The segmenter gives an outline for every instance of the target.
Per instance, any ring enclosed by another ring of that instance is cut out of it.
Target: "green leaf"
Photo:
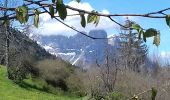
[[[28,7],[24,5],[23,6],[19,6],[19,7],[15,9],[16,15],[16,19],[19,20],[20,23],[23,24],[21,23],[26,23],[27,22],[29,18],[28,13]]]
[[[57,0],[57,4],[63,4],[63,0]]]
[[[141,35],[145,34],[144,33],[143,29],[140,29],[139,32],[138,39],[141,39]]]
[[[16,19],[20,21],[21,14],[22,14],[19,8],[19,7],[15,9],[16,15]]]
[[[91,23],[95,21],[96,17],[95,13],[97,12],[93,10],[92,13],[87,16],[87,23]]]
[[[39,18],[39,12],[40,11],[36,10],[33,12],[35,13],[34,18],[34,25],[37,29],[38,28]]]
[[[141,35],[145,33],[144,32],[140,25],[138,24],[132,24],[132,29],[136,30],[138,33],[138,39],[141,39]],[[145,39],[145,41],[146,41],[146,40]]]
[[[158,36],[154,36],[153,44],[155,44],[157,46],[161,45],[160,44],[160,35],[156,35]]]
[[[96,17],[95,15],[89,14],[87,17],[87,23],[91,23],[94,22],[94,21]]]
[[[98,16],[96,15],[95,23],[96,25],[97,26],[100,20],[100,16]]]
[[[166,22],[169,27],[170,27],[170,15],[167,15],[166,18]]]
[[[143,38],[144,42],[146,42],[146,38],[145,34],[143,34]]]
[[[63,20],[67,17],[67,10],[64,4],[61,4],[57,3],[57,7],[56,7],[60,18]]]
[[[138,31],[138,33],[141,29],[140,25],[138,24],[134,24],[133,23],[132,28]]]
[[[37,16],[36,14],[34,17],[34,25],[37,29],[38,28],[39,18],[38,14]]]
[[[92,23],[97,25],[95,26],[97,26],[100,20],[100,16],[96,15],[99,13],[93,10],[92,13],[87,16],[87,23]]]
[[[22,10],[23,16],[23,17],[27,16],[28,12],[28,7],[24,5],[25,6],[21,6],[20,9]]]
[[[147,29],[144,34],[145,34],[146,37],[152,37],[157,35],[158,33],[159,32],[155,29],[152,28],[148,29]]]
[[[86,24],[86,20],[84,15],[85,14],[80,12],[81,22],[82,27],[84,27],[85,29]]]
[[[26,15],[24,20],[26,21],[24,23],[28,22],[29,16],[30,15]]]
[[[157,90],[154,88],[152,88],[152,91],[151,100],[156,100]]]
[[[52,19],[54,16],[54,7],[51,5],[49,8],[50,14]]]
[[[55,3],[55,0],[52,0],[52,3]]]

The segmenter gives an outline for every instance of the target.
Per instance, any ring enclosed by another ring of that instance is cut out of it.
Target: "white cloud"
[[[169,66],[170,62],[170,52],[168,51],[169,52],[162,51],[161,54],[160,54],[162,59],[161,59],[163,66],[164,64],[167,65],[168,64]]]
[[[34,27],[34,31],[37,33],[39,33],[45,35],[55,35],[59,34],[64,35],[72,35],[78,33],[76,32],[62,24],[54,19],[51,19],[50,14],[49,16],[46,12],[45,14],[41,14],[40,17],[40,21],[41,23],[40,28],[36,29]],[[87,24],[86,28],[81,27],[80,21],[80,17],[79,15],[77,16],[67,16],[67,17],[64,22],[69,25],[74,27],[79,30],[82,31],[88,32],[93,29],[106,29],[104,30],[112,29],[116,27],[118,26],[115,23],[111,22],[109,18],[103,17],[100,18],[100,21],[97,27],[96,28],[94,24]],[[93,10],[92,6],[88,3],[78,3],[74,1],[72,1],[67,5],[74,7],[82,9],[82,10],[91,11]],[[67,8],[68,15],[73,14],[78,14],[78,12],[68,9]],[[105,9],[101,11],[101,13],[108,14],[109,14],[109,11],[108,11]],[[85,15],[86,17],[88,16],[86,15]]]
[[[163,59],[170,59],[170,52],[168,52],[162,51],[160,54]]]

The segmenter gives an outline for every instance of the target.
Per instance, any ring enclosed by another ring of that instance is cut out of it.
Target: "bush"
[[[13,80],[15,83],[20,83],[24,80],[22,79],[25,79],[27,78],[27,74],[28,75],[31,73],[36,72],[33,66],[34,66],[34,62],[32,58],[31,60],[31,56],[30,58],[24,59],[20,61],[15,62],[11,63],[13,62],[10,62],[10,67],[8,67],[8,75],[9,79]]]
[[[37,63],[36,68],[38,69],[39,73],[38,77],[46,81],[48,85],[52,85],[53,87],[57,87],[63,89],[61,90],[67,91],[68,89],[66,82],[66,80],[74,71],[74,69],[71,64],[67,63],[60,59],[54,60],[46,59],[48,60],[44,60]]]
[[[78,72],[80,72],[82,74],[76,66],[72,66],[72,65],[60,59],[53,60],[51,59],[47,59],[38,62],[35,67],[37,68],[39,72],[38,71],[39,75],[36,77],[43,80],[48,84],[44,86],[44,90],[50,91],[61,90],[62,90],[72,95],[73,96],[77,96],[81,97],[86,95],[85,89],[84,88],[83,81]]]
[[[71,76],[67,78],[66,83],[67,81],[67,85],[69,89],[69,92],[74,95],[81,97],[85,96],[86,94],[83,82],[81,78],[77,76],[79,75],[76,74],[72,74]]]

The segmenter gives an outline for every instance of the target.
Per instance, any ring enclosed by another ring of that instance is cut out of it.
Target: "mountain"
[[[34,67],[38,61],[48,59],[56,59],[61,61],[61,63],[68,63],[65,61],[61,60],[61,58],[57,57],[56,56],[51,54],[47,51],[35,41],[31,39],[27,36],[19,31],[13,28],[9,27],[8,29],[9,37],[9,50],[8,54],[9,58],[9,67],[8,72],[10,69],[10,79],[15,80],[19,78],[20,78],[24,77],[20,75],[26,75],[27,72],[30,72],[36,74],[36,69],[34,69]],[[5,51],[6,35],[3,26],[0,26],[0,36],[1,34],[0,43],[0,64],[3,65],[4,65],[6,61],[5,56]]]
[[[120,40],[117,38],[108,40],[106,39],[92,39],[85,36],[81,34],[77,33],[78,34],[69,37],[61,35],[56,35],[46,36],[38,34],[29,34],[29,37],[32,39],[37,41],[37,43],[38,43],[48,51],[53,54],[60,57],[65,60],[66,60],[75,65],[86,67],[97,62],[103,63],[106,56],[106,53],[107,49],[112,49],[116,48],[117,45],[116,42]],[[87,34],[94,37],[103,38],[107,38],[107,33],[103,30],[92,30],[88,33],[85,34]],[[112,52],[116,52],[116,49],[115,50]]]
[[[12,28],[8,28],[9,38],[9,59],[12,63],[12,60],[19,60],[22,55],[22,57],[25,56],[29,57],[27,55],[33,56],[38,60],[48,58],[54,58],[56,57],[48,52],[38,44],[37,43],[37,42],[32,40],[27,36],[23,34],[19,31]],[[5,33],[3,29],[3,26],[0,26],[0,36],[1,34],[0,43],[0,52],[1,56],[0,54],[1,63],[3,63],[5,54],[5,44],[6,38],[5,40],[6,36]],[[16,59],[11,59],[13,58],[18,58]]]

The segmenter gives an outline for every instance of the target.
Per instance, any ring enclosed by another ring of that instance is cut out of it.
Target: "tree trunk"
[[[5,29],[6,39],[5,43],[6,41],[5,46],[5,58],[6,64],[5,64],[7,68],[8,77],[10,80],[10,75],[11,77],[10,73],[9,62],[9,37],[8,30],[7,32],[8,27],[9,26],[5,25]]]
[[[8,29],[9,25],[7,23],[3,26],[5,26],[5,34],[6,38],[5,45],[5,62],[6,60],[5,64],[7,68],[7,72],[9,80],[11,78],[9,66],[9,36]],[[8,5],[8,0],[5,0],[4,3],[4,7],[6,7],[7,9]],[[7,11],[4,11],[4,17],[7,16]]]

